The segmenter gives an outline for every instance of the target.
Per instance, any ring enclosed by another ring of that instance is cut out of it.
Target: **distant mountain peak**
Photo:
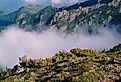
[[[35,11],[35,13],[42,9],[42,7],[38,5],[33,5],[29,4],[31,5],[24,6],[18,9],[22,12],[26,12],[30,13],[28,12],[32,13],[33,12],[34,13]]]

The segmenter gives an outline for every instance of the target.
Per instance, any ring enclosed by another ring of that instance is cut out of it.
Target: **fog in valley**
[[[19,30],[17,26],[10,26],[9,29],[5,30],[0,33],[0,61],[1,65],[10,67],[13,66],[18,63],[18,58],[24,55],[27,55],[28,57],[35,58],[44,58],[51,57],[56,53],[63,50],[69,51],[70,49],[79,47],[80,48],[92,49],[99,50],[107,49],[111,48],[115,45],[116,45],[121,42],[120,34],[119,36],[116,32],[106,29],[107,28],[101,29],[99,29],[99,34],[97,35],[86,35],[81,32],[80,33],[76,33],[66,36],[64,33],[55,31],[56,30],[48,30],[41,33],[33,32],[23,31],[25,30],[20,29]]]

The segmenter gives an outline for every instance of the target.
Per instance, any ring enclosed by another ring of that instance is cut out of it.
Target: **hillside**
[[[102,1],[98,3],[91,6],[85,6],[87,7],[79,6],[75,9],[71,10],[66,10],[66,9],[60,12],[56,13],[55,17],[54,15],[53,25],[55,25],[58,29],[63,31],[72,32],[76,30],[79,30],[79,28],[83,28],[85,26],[88,28],[86,29],[90,31],[88,32],[93,32],[93,27],[95,26],[99,27],[100,25],[104,25],[104,28],[108,23],[111,24],[109,23],[114,24],[116,21],[119,24],[120,20],[115,21],[117,20],[116,19],[121,17],[117,16],[121,13],[121,1],[119,0],[109,0],[109,2],[105,2],[102,0]],[[75,27],[76,25],[77,27],[77,28]],[[117,28],[116,30],[118,30]]]
[[[38,24],[43,25],[49,24],[48,23],[49,21],[51,16],[52,16],[56,13],[57,9],[55,7],[49,6],[48,6],[44,8],[38,5],[27,5],[29,6],[24,6],[15,11],[5,15],[0,16],[0,31],[6,28],[7,26],[12,25],[16,25],[20,27],[20,28],[24,28],[26,30],[31,31],[35,30],[37,31],[42,29],[43,28],[37,27]]]
[[[0,73],[0,82],[120,82],[121,80],[121,47],[119,43],[119,45],[114,47],[114,48],[109,51],[102,52],[94,51],[94,50],[75,48],[77,49],[71,49],[70,52],[63,51],[56,54],[51,58],[41,59],[43,58],[37,59],[32,59],[25,56],[19,58],[19,65],[14,66],[14,69],[8,68]]]
[[[45,27],[51,26],[55,28],[53,29],[59,29],[57,30],[63,31],[67,33],[71,33],[80,30],[80,29],[85,31],[91,34],[99,32],[95,32],[99,29],[94,27],[99,27],[100,25],[104,25],[104,28],[107,24],[110,25],[120,25],[121,17],[120,18],[121,10],[121,1],[119,0],[91,0],[81,3],[77,3],[73,5],[68,7],[56,8],[52,6],[42,7],[38,5],[32,5],[24,6],[15,11],[5,15],[0,16],[0,31],[8,27],[5,26],[13,25],[17,25],[21,28],[23,28],[29,31],[40,31],[50,29]],[[120,34],[121,32],[120,26],[116,28],[113,27],[114,30],[115,28]],[[109,28],[112,28],[112,27],[109,26]]]

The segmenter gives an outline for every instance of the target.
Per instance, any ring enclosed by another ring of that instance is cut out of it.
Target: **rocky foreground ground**
[[[0,82],[121,82],[121,44],[118,44],[120,45],[114,47],[108,51],[105,51],[105,50],[101,52],[87,49],[82,49],[78,48],[74,49],[71,49],[70,52],[63,51],[56,54],[51,58],[41,59],[31,59],[25,56],[19,58],[19,65],[14,66],[14,68],[6,68],[5,70],[1,70],[0,75]]]

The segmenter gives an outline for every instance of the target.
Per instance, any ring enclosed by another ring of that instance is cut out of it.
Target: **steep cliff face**
[[[32,59],[25,56],[19,58],[20,62],[18,63],[20,64],[13,67],[15,68],[11,69],[6,69],[6,70],[1,72],[0,75],[0,82],[40,82],[89,82],[87,81],[94,82],[120,82],[121,80],[121,48],[120,43],[119,45],[114,47],[113,50],[102,52],[94,51],[94,50],[75,48],[77,49],[71,49],[70,52],[63,51],[56,54],[51,58],[41,59],[43,58],[37,59]]]

